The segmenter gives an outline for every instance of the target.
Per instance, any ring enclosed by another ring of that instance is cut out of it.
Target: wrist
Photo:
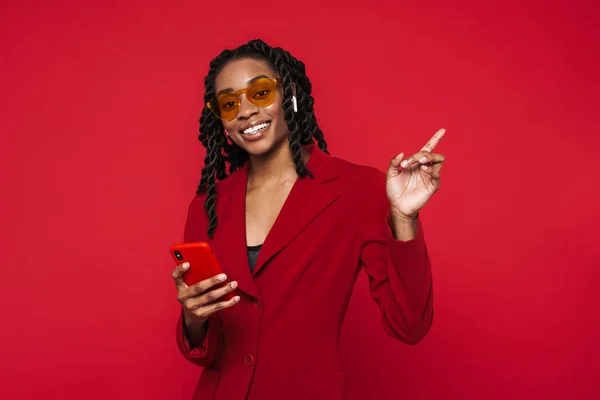
[[[183,320],[184,324],[187,329],[196,330],[201,329],[201,328],[206,326],[208,321],[208,318],[203,318],[201,319],[195,316],[191,316],[184,312],[184,316]]]
[[[417,226],[418,222],[417,222],[419,213],[418,212],[413,215],[407,215],[396,210],[392,208],[391,213],[392,232],[394,239],[398,240],[407,241],[414,239],[416,236]]]
[[[184,322],[184,334],[189,344],[191,349],[197,348],[201,344],[205,337],[208,331],[207,327],[208,319],[203,323],[193,323],[189,324]]]
[[[392,205],[390,212],[392,218],[395,222],[402,223],[414,223],[414,221],[418,219],[419,213],[418,211],[412,215],[408,215],[403,213],[394,207]]]

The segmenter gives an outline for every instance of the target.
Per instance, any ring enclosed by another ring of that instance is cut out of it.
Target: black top
[[[262,246],[262,243],[261,245],[253,246],[247,246],[248,258],[251,272],[253,272],[255,264]]]

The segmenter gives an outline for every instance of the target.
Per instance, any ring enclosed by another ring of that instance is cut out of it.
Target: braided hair
[[[317,123],[313,110],[314,100],[311,94],[312,86],[306,74],[304,63],[298,60],[282,48],[270,46],[261,40],[256,39],[248,42],[233,50],[225,50],[211,61],[209,71],[204,82],[205,88],[204,103],[209,102],[215,95],[215,82],[218,74],[229,61],[247,58],[265,61],[274,72],[278,73],[282,81],[283,93],[282,105],[284,112],[284,118],[289,130],[289,143],[296,172],[300,178],[307,176],[314,178],[302,160],[302,146],[316,142],[321,150],[328,153],[323,133]],[[224,135],[222,122],[204,105],[200,119],[200,134],[198,138],[206,149],[206,153],[200,182],[196,194],[207,193],[204,206],[209,218],[207,233],[212,238],[217,225],[216,202],[216,180],[223,180],[242,166],[248,159],[248,153],[233,142],[229,143]],[[293,112],[293,83],[296,89],[297,112]]]

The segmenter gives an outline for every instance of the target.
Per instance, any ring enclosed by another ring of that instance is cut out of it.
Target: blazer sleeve
[[[189,361],[197,365],[204,367],[211,367],[217,359],[221,351],[222,341],[221,335],[222,333],[222,326],[220,321],[215,314],[211,315],[208,320],[207,332],[202,343],[194,348],[191,347],[186,335],[183,320],[183,313],[181,313],[177,324],[177,330],[176,335],[178,348],[184,357]]]
[[[183,356],[189,361],[199,366],[208,367],[212,366],[216,361],[221,353],[223,343],[222,336],[222,323],[216,314],[212,314],[207,321],[207,329],[206,334],[202,342],[194,348],[192,348],[187,338],[184,326],[183,311],[181,311],[177,322],[176,333],[176,339],[178,347]],[[205,241],[206,218],[203,218],[203,210],[204,196],[196,196],[189,207],[184,232],[184,243],[192,242]]]
[[[385,193],[385,175],[377,170],[375,176],[368,184],[366,198],[362,208],[365,212],[361,222],[361,264],[369,279],[370,294],[379,307],[384,328],[388,335],[412,346],[422,340],[430,330],[433,318],[433,294],[431,264],[425,241],[421,219],[417,223],[416,238],[404,242],[393,238],[392,222],[389,202]]]

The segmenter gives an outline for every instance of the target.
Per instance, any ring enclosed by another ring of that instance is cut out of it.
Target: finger
[[[189,269],[189,265],[188,261],[178,265],[177,266],[172,272],[172,278],[174,279],[177,290],[180,291],[187,287],[187,286],[183,277],[184,273]]]
[[[226,285],[216,289],[207,292],[203,294],[189,299],[185,302],[184,306],[190,310],[198,308],[209,304],[221,298],[228,293],[232,292],[234,290],[238,287],[238,283],[236,281],[232,281]]]
[[[421,157],[426,155],[428,154],[427,152],[422,150],[422,151],[412,155],[406,159],[401,163],[402,168],[407,168],[416,163]]]
[[[422,148],[421,150],[424,151],[431,152],[433,151],[435,147],[444,135],[446,131],[445,129],[439,129],[434,135]]]
[[[418,158],[418,162],[421,164],[434,164],[443,163],[445,160],[445,156],[438,154],[426,153],[424,154]]]
[[[404,156],[403,152],[396,156],[391,159],[389,168],[388,169],[387,174],[388,178],[394,177],[398,175],[399,173],[398,169],[401,163]]]
[[[233,306],[240,301],[240,296],[234,296],[232,299],[225,301],[218,302],[199,308],[192,313],[201,318],[208,318],[212,314],[220,310],[228,308]]]
[[[432,166],[426,165],[421,165],[421,169],[426,173],[430,175],[431,179],[435,180],[439,180],[440,176],[440,172],[441,164],[436,164]]]
[[[212,287],[226,280],[227,276],[224,274],[220,274],[207,279],[186,288],[179,292],[178,298],[181,303],[185,302],[189,299],[197,296],[202,293],[203,293]]]

